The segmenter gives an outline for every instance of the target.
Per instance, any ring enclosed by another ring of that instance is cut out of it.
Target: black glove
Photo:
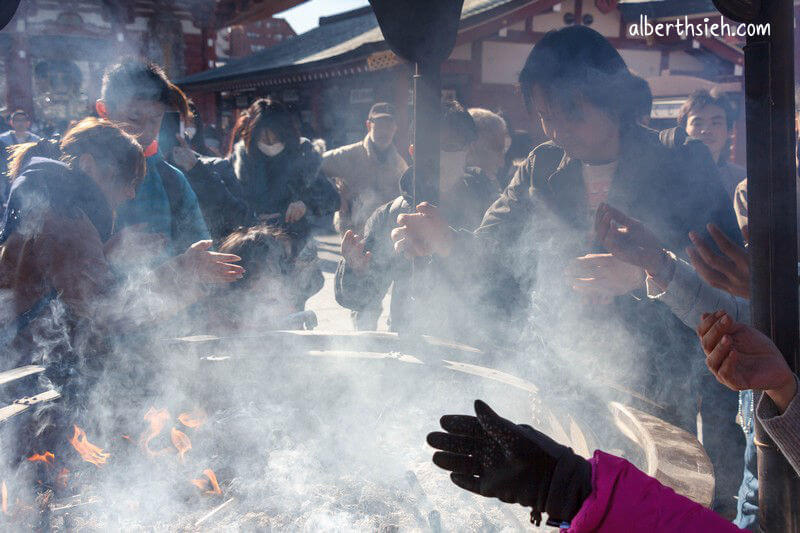
[[[463,415],[444,415],[439,422],[446,432],[432,432],[427,437],[427,442],[433,447],[439,449],[433,456],[433,461],[437,466],[451,471],[451,480],[460,487],[486,497],[495,497],[506,503],[516,503],[532,508],[531,521],[539,525],[542,511],[549,515],[548,523],[558,524],[571,521],[591,492],[591,465],[567,447],[559,444],[544,434],[526,425],[518,425],[499,416],[484,402],[475,400],[476,417]]]

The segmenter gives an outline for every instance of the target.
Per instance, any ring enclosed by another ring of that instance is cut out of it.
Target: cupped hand
[[[368,270],[371,261],[372,255],[370,251],[365,251],[365,239],[351,230],[347,230],[344,235],[341,247],[341,253],[348,267],[358,274],[362,274]]]
[[[286,223],[293,223],[299,221],[306,214],[307,208],[305,203],[301,201],[297,201],[289,204],[286,211],[285,215],[285,219]]]
[[[710,314],[704,314],[701,322],[697,329],[706,358],[706,364],[719,382],[733,390],[745,390],[749,389],[762,390],[772,398],[779,410],[784,411],[796,393],[796,382],[794,376],[780,351],[768,337],[749,325],[736,322],[723,310]]]
[[[658,283],[664,287],[671,281],[672,270],[669,262],[671,258],[667,255],[661,242],[650,229],[638,220],[628,216],[610,205],[603,203],[598,208],[595,219],[595,234],[597,241],[616,257],[623,261],[643,269],[656,279]]]
[[[193,244],[182,254],[177,259],[177,264],[181,274],[201,282],[209,284],[230,283],[241,279],[245,272],[243,266],[232,264],[241,260],[238,255],[214,252],[210,251],[212,240],[203,240]]]
[[[750,270],[749,255],[746,249],[738,245],[714,224],[709,224],[707,228],[712,238],[722,253],[715,252],[711,247],[701,236],[694,232],[690,232],[689,236],[694,246],[687,248],[686,252],[694,268],[703,279],[712,286],[740,297],[750,299]]]
[[[420,257],[434,255],[449,256],[453,243],[453,231],[442,216],[439,208],[428,203],[424,202],[417,206],[416,212],[399,215],[397,219],[398,227],[392,230],[391,237],[396,251],[408,257]]]
[[[185,139],[180,134],[176,134],[176,138],[179,143],[173,147],[172,154],[172,159],[176,166],[185,172],[190,171],[198,162],[198,158],[194,151],[189,147]]]
[[[614,255],[607,253],[601,254],[588,254],[574,259],[565,270],[567,280],[575,291],[588,296],[596,295],[606,297],[612,297],[626,294],[641,287],[644,281],[645,275],[641,267],[624,262]]]

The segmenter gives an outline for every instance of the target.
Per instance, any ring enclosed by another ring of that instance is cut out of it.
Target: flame
[[[109,453],[106,453],[100,448],[88,441],[86,435],[85,431],[76,425],[74,425],[74,434],[69,442],[86,462],[89,462],[99,467],[105,464],[110,455]]]
[[[184,456],[192,447],[191,442],[188,436],[184,433],[180,431],[173,427],[171,430],[171,439],[179,454],[181,462],[184,460]]]
[[[202,473],[209,479],[197,479],[191,480],[192,484],[204,491],[207,494],[218,495],[222,494],[222,492],[217,481],[215,474],[212,469],[206,469]],[[209,485],[212,489],[208,490]]]
[[[189,428],[196,428],[202,426],[207,420],[207,414],[201,409],[196,409],[195,411],[182,413],[178,416],[178,420],[185,426]]]
[[[7,504],[8,499],[7,488],[4,479],[0,485],[0,493],[1,505],[3,514],[9,515],[8,508],[8,502]]]
[[[62,468],[56,478],[56,484],[62,488],[66,488],[68,480],[69,470],[66,468]]]
[[[46,451],[43,455],[37,453],[27,458],[28,461],[33,462],[43,462],[52,465],[54,461],[54,455],[51,451]]]
[[[149,448],[149,443],[157,436],[161,433],[166,423],[170,418],[169,412],[165,409],[157,409],[151,407],[143,417],[150,425],[149,429],[140,437],[140,443],[145,451],[152,456],[161,455],[168,452],[168,448],[163,449],[155,452]]]

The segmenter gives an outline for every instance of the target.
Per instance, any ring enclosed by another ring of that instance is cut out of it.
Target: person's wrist
[[[766,393],[777,407],[779,413],[783,414],[797,393],[797,382],[793,374],[787,368],[787,375],[782,385],[772,389],[765,390]]]
[[[667,288],[674,276],[676,265],[676,260],[675,256],[663,248],[657,258],[652,264],[645,268],[646,274],[653,279],[656,284],[663,290]]]

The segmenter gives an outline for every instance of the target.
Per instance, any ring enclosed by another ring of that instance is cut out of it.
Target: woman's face
[[[618,154],[618,146],[619,124],[605,111],[581,99],[574,100],[567,106],[551,101],[539,87],[535,86],[532,91],[534,104],[543,130],[546,136],[565,151],[569,156],[587,162],[615,160]]]
[[[119,167],[96,160],[90,154],[86,154],[80,158],[79,165],[82,171],[90,177],[97,185],[103,193],[112,209],[116,209],[126,201],[134,199],[136,194],[136,189],[140,181],[138,180],[129,180],[127,176],[121,176],[123,171]]]
[[[281,141],[277,134],[272,131],[272,130],[267,128],[261,131],[258,140],[258,142],[270,145],[280,143]]]

